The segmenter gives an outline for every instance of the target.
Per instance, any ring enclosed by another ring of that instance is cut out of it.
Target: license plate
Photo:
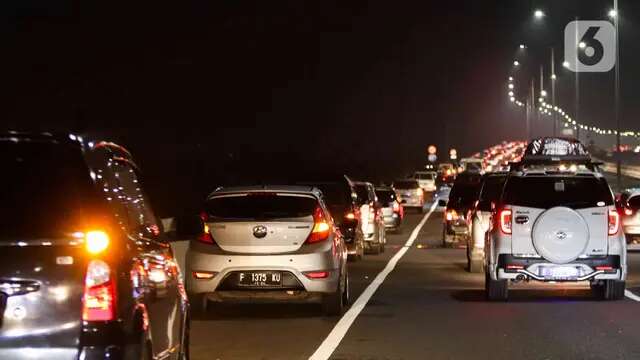
[[[574,267],[541,267],[539,271],[539,275],[544,277],[555,278],[574,278],[579,276],[579,272],[578,268]]]
[[[238,274],[238,283],[240,286],[257,287],[277,287],[282,285],[282,277],[280,272],[242,272]]]

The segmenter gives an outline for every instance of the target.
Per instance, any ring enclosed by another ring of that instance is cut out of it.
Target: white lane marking
[[[640,296],[637,295],[633,293],[629,290],[625,290],[625,296],[635,301],[640,302]]]
[[[405,244],[389,261],[385,267],[367,287],[350,308],[342,317],[334,327],[327,337],[309,359],[312,360],[325,360],[329,358],[343,339],[350,327],[376,291],[399,261],[409,249],[417,237],[421,229],[424,225],[437,206],[437,202],[434,202],[429,211],[414,229]]]

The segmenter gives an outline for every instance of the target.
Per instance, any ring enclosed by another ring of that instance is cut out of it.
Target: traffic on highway
[[[0,360],[104,360],[307,359],[315,360],[406,359],[640,359],[640,133],[636,101],[640,54],[640,4],[625,0],[408,2],[402,5],[381,1],[330,2],[186,1],[175,3],[50,3],[8,0],[0,14],[2,92],[0,138]]]

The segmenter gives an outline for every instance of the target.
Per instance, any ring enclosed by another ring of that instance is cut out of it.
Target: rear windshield
[[[366,185],[357,185],[355,186],[354,186],[356,194],[357,194],[357,200],[359,204],[363,204],[371,200],[370,198],[369,200],[369,194],[368,189]]]
[[[477,162],[471,162],[465,164],[465,169],[468,171],[478,171],[482,170],[482,164]]]
[[[633,196],[628,200],[628,204],[630,208],[636,209],[640,208],[640,196]]]
[[[501,195],[503,188],[504,183],[506,179],[506,176],[491,176],[487,177],[483,185],[480,195],[479,200],[485,202],[493,202],[498,201]]]
[[[424,180],[434,180],[435,177],[433,173],[416,173],[414,177],[415,179]]]
[[[317,200],[311,197],[286,195],[271,193],[265,194],[261,193],[236,196],[222,196],[209,199],[205,204],[205,211],[211,220],[216,221],[284,220],[299,220],[311,216],[318,205]]]
[[[57,144],[49,142],[11,141],[0,141],[0,161],[2,169],[0,180],[0,241],[13,241],[25,238],[61,237],[71,232],[80,231],[90,223],[94,223],[99,218],[106,215],[105,204],[96,191],[80,148],[69,145]]]
[[[399,189],[414,189],[419,187],[418,183],[414,180],[400,180],[402,181],[397,181],[393,183],[394,188]]]
[[[458,182],[454,184],[449,195],[449,207],[455,208],[462,207],[468,207],[472,205],[478,198],[479,193],[480,189],[480,182]]]
[[[390,190],[375,190],[377,198],[378,196],[378,201],[382,203],[388,203],[392,202],[396,200],[396,196],[394,192]]]
[[[503,198],[503,203],[511,205],[546,209],[558,206],[563,206],[577,209],[613,205],[613,197],[605,179],[592,177],[528,176],[530,177],[511,177],[505,186]]]

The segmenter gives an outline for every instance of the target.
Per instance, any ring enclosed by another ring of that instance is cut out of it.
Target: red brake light
[[[209,226],[205,223],[208,221],[208,214],[204,212],[200,212],[200,217],[204,225],[203,226],[203,232],[198,236],[197,240],[200,242],[207,244],[214,245],[215,241],[212,235],[211,235]]]
[[[446,219],[447,221],[451,221],[459,219],[459,216],[457,212],[453,209],[446,211]]]
[[[508,209],[504,209],[499,212],[500,230],[505,234],[511,234],[512,232],[512,210]]]
[[[615,235],[618,233],[620,225],[620,221],[618,212],[615,210],[611,209],[608,213],[608,235]]]
[[[314,212],[313,215],[314,224],[311,232],[306,241],[306,243],[310,244],[320,242],[325,240],[329,237],[330,231],[330,226],[326,220],[323,212],[321,208],[317,207]]]
[[[327,271],[314,271],[310,272],[305,272],[304,274],[307,278],[312,279],[321,279],[326,278],[329,276],[329,272]]]
[[[82,303],[82,316],[84,321],[106,321],[115,320],[115,313],[116,291],[114,281],[112,280],[111,271],[109,265],[101,260],[93,260],[88,264]]]

